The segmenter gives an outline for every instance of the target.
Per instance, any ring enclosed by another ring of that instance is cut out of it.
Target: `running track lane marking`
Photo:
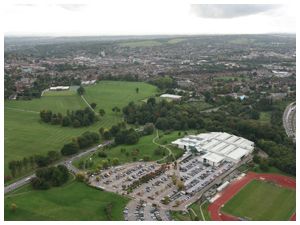
[[[208,210],[210,213],[212,220],[220,221],[225,220],[237,220],[239,219],[231,215],[224,214],[220,212],[220,208],[226,203],[235,195],[246,185],[251,181],[255,179],[259,180],[259,179],[263,178],[263,179],[271,181],[280,185],[286,187],[294,189],[296,188],[296,182],[293,178],[281,175],[275,174],[258,174],[253,172],[249,172],[247,175],[240,180],[235,181],[222,192],[220,197],[213,202],[213,203],[209,205]],[[296,213],[295,213],[291,216],[290,220],[295,220],[296,218]]]

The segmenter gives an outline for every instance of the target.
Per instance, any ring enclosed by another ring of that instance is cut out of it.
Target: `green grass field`
[[[173,38],[175,39],[171,39],[166,42],[169,44],[176,44],[186,40],[187,39],[181,38]]]
[[[58,96],[44,96],[39,99],[35,99],[28,101],[5,101],[4,108],[4,114],[5,118],[4,121],[5,165],[5,175],[9,175],[8,162],[15,159],[21,159],[26,156],[31,156],[39,153],[44,154],[51,150],[59,151],[63,145],[74,137],[78,136],[87,130],[92,131],[97,131],[101,127],[108,128],[122,120],[122,113],[117,114],[111,111],[113,107],[117,106],[121,109],[131,101],[138,102],[156,93],[156,87],[145,83],[139,82],[107,81],[102,81],[98,84],[85,87],[86,90],[85,97],[89,103],[93,102],[97,103],[96,112],[102,107],[106,112],[105,116],[98,122],[88,127],[80,128],[64,127],[46,124],[39,121],[39,111],[43,109],[50,109],[54,112],[60,112],[65,114],[67,109],[74,110],[87,107],[86,103],[74,91],[74,95]],[[136,88],[139,88],[139,93],[136,93]]]
[[[98,152],[92,154],[82,158],[74,162],[74,164],[77,168],[79,166],[79,162],[82,161],[89,160],[93,162],[93,166],[88,169],[96,169],[99,164],[100,166],[103,159],[108,159],[118,158],[121,164],[131,162],[133,162],[133,157],[131,154],[132,150],[139,149],[139,153],[136,157],[137,160],[143,159],[144,156],[149,156],[151,161],[159,160],[165,156],[161,155],[155,155],[154,150],[159,147],[151,141],[156,137],[156,133],[152,133],[154,134],[141,137],[138,143],[134,145],[121,145],[105,150],[106,154],[107,154],[107,158],[98,157]],[[165,141],[169,142],[178,138],[177,132],[173,132],[162,136],[161,139],[157,140],[158,143],[165,143]],[[172,149],[172,151],[175,155],[180,153],[183,150],[177,149]],[[122,148],[127,150],[125,151],[129,153],[128,157],[125,153],[121,153]],[[168,155],[168,151],[165,149],[165,155]],[[181,138],[184,135],[182,134]]]
[[[138,47],[149,47],[158,46],[162,45],[162,43],[158,41],[154,40],[143,40],[141,41],[134,41],[124,42],[120,43],[120,46],[125,47],[133,47],[131,48]]]
[[[250,220],[259,221],[263,220],[264,221],[284,221],[289,219],[295,211],[296,207],[296,194],[295,190],[284,188],[279,187],[274,184],[260,181],[254,180],[247,185],[236,195],[228,202],[225,205],[222,209],[223,212],[239,217],[244,218]]]
[[[120,196],[113,193],[101,191],[91,187],[89,187],[85,184],[76,181],[72,181],[61,187],[57,187],[46,190],[32,190],[30,186],[25,186],[18,190],[4,197],[4,220],[28,220],[32,221],[41,220],[61,220],[65,221],[70,220],[92,221],[99,220],[108,220],[107,216],[104,211],[104,208],[110,203],[112,203],[112,220],[124,220],[123,215],[123,210],[129,200],[125,197]],[[11,204],[13,203],[17,204],[17,208],[15,212],[11,212]]]

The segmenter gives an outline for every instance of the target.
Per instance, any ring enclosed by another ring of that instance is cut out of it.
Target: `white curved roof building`
[[[200,157],[202,157],[203,161],[208,163],[212,165],[217,165],[224,160],[233,162],[238,163],[242,159],[251,153],[254,149],[254,142],[248,140],[244,138],[223,132],[211,132],[209,133],[204,133],[197,135],[190,135],[180,139],[178,139],[171,143],[182,149],[189,151],[192,149],[196,149],[198,152],[204,154]]]

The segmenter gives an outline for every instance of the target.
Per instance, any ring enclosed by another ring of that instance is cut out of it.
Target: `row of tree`
[[[116,145],[123,144],[130,144],[128,145],[136,144],[139,140],[140,134],[137,132],[132,128],[126,129],[126,125],[124,122],[116,125],[113,125],[109,130],[105,130],[103,127],[99,129],[99,132],[103,138],[103,139],[108,140],[114,138],[115,142]]]
[[[65,144],[61,150],[61,154],[66,156],[67,155],[72,155],[78,152],[79,152],[80,149],[83,149],[91,146],[99,142],[99,134],[95,132],[91,132],[87,131],[80,136],[72,140],[72,142],[68,143]]]
[[[48,123],[55,125],[68,126],[79,127],[88,126],[92,124],[97,121],[98,121],[99,118],[95,115],[94,111],[92,110],[88,107],[84,108],[86,109],[81,110],[81,109],[73,111],[71,111],[67,110],[67,114],[64,116],[60,113],[54,113],[50,110],[44,110],[40,111],[40,117],[43,122]]]
[[[40,155],[36,155],[28,157],[25,157],[21,160],[13,160],[9,162],[8,166],[11,173],[12,177],[14,177],[18,174],[20,175],[25,172],[31,169],[38,167],[43,167],[48,165],[56,161],[61,158],[61,156],[58,152],[54,151],[49,151],[46,156]]]
[[[33,188],[36,189],[48,189],[53,186],[60,186],[68,181],[69,177],[69,173],[67,167],[63,165],[59,165],[55,167],[47,167],[41,168],[36,171],[36,177],[32,178],[31,183]]]

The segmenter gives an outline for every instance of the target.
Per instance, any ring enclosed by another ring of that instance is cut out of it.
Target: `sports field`
[[[129,200],[125,197],[117,195],[113,193],[101,191],[88,186],[84,183],[80,183],[75,181],[72,181],[61,187],[57,187],[46,190],[32,190],[28,185],[4,197],[4,219],[7,220],[53,220],[81,220],[83,221],[108,220],[107,216],[104,209],[109,203],[112,203],[112,220],[124,220],[123,215],[123,210]],[[10,211],[12,202],[16,204],[17,208],[15,212]]]
[[[226,203],[222,209],[222,212],[238,217],[243,218],[247,220],[264,221],[284,221],[289,220],[295,211],[296,203],[296,194],[295,190],[288,188],[280,187],[273,183],[255,180],[253,180],[243,188],[230,200]]]
[[[5,101],[4,107],[5,119],[4,117],[5,155],[5,175],[9,175],[8,162],[15,159],[21,159],[26,156],[31,156],[39,153],[44,154],[51,150],[59,151],[65,142],[70,141],[72,137],[78,136],[87,130],[92,131],[98,131],[99,127],[104,127],[108,128],[112,125],[122,120],[122,113],[115,113],[111,111],[115,105],[121,109],[132,100],[138,102],[156,93],[156,87],[145,83],[139,82],[109,81],[102,81],[98,84],[85,87],[86,92],[85,97],[89,103],[95,102],[97,105],[95,110],[96,112],[101,108],[106,111],[105,116],[98,122],[88,127],[80,128],[64,127],[46,124],[39,121],[39,111],[43,109],[50,109],[54,112],[66,113],[66,110],[70,110],[81,109],[88,106],[75,91],[71,96],[68,91],[67,96],[58,95],[48,96],[44,96],[39,99],[35,99],[28,101]],[[139,88],[139,92],[136,94],[136,88]]]

